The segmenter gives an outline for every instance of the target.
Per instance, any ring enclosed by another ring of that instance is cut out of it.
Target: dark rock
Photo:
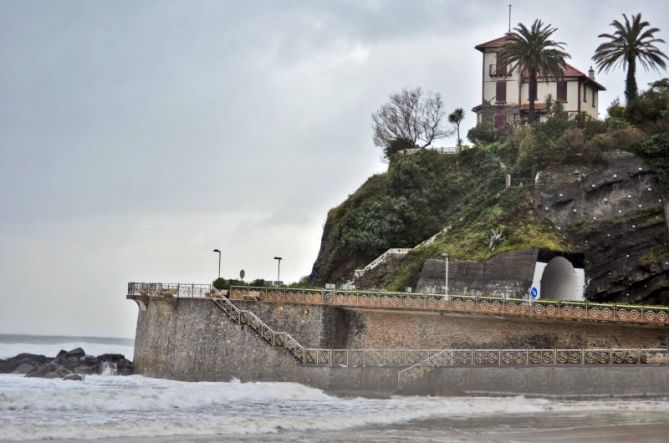
[[[25,375],[28,377],[55,378],[61,378],[65,376],[74,373],[66,367],[60,365],[54,361],[50,361],[39,366]]]
[[[5,360],[0,360],[0,373],[11,373],[21,365],[25,363],[31,365],[35,367],[47,362],[51,360],[47,356],[27,353],[22,353],[15,356]]]
[[[41,355],[23,353],[8,359],[0,359],[0,373],[9,373],[24,374],[28,377],[55,378],[61,378],[75,374],[81,375],[90,374],[99,374],[108,370],[115,375],[132,375],[134,365],[121,354],[104,354],[97,357],[92,355],[86,355],[82,348],[77,348],[70,351],[61,350],[54,359]]]
[[[81,381],[85,378],[82,375],[74,373],[66,375],[61,379],[66,380],[77,381]]]
[[[132,362],[128,360],[121,354],[103,354],[97,357],[99,365],[98,373],[103,373],[107,369],[111,370],[111,373],[115,375],[131,375],[133,372],[133,366]]]
[[[27,363],[21,363],[21,364],[11,372],[14,374],[26,374],[34,370],[35,366],[31,364]]]

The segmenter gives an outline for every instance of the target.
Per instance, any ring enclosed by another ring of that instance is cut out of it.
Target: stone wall
[[[519,298],[527,295],[529,287],[531,286],[537,257],[537,249],[531,249],[498,254],[486,262],[460,262],[449,259],[449,292],[458,294],[481,295],[504,295]],[[426,261],[422,269],[417,288],[419,292],[429,288],[435,288],[439,291],[443,288],[445,280],[445,264],[443,259],[432,259]]]
[[[433,348],[454,347],[458,348],[511,347],[654,347],[667,343],[668,328],[589,322],[512,320],[488,316],[451,315],[423,312],[390,312],[377,309],[345,309],[337,307],[253,302],[235,302],[241,309],[250,309],[277,331],[287,332],[307,347],[334,348]],[[338,393],[371,394],[391,394],[396,387],[399,368],[368,368],[312,367],[304,366],[285,349],[270,346],[251,329],[234,323],[211,301],[206,299],[174,299],[163,302],[152,298],[146,310],[140,310],[138,316],[134,360],[135,372],[148,376],[193,381],[225,381],[235,378],[245,381],[284,381],[297,382]],[[444,389],[440,378],[430,389],[434,393]],[[519,369],[506,368],[507,374],[515,374]],[[533,375],[540,368],[525,368]],[[524,385],[518,385],[520,389],[530,389]],[[520,390],[515,393],[533,392]],[[475,375],[479,369],[471,369]]]

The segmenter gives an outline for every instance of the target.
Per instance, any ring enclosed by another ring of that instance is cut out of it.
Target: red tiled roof
[[[492,48],[501,47],[505,45],[508,41],[510,39],[505,35],[503,36],[484,43],[475,46],[475,49],[480,50],[478,51],[484,52],[483,50],[486,48]]]
[[[563,77],[570,77],[585,78],[587,82],[591,82],[596,89],[601,90],[606,90],[602,85],[591,79],[585,74],[576,68],[566,62],[563,67]],[[544,78],[541,72],[538,73],[538,78]],[[523,78],[528,78],[528,74],[523,72]]]

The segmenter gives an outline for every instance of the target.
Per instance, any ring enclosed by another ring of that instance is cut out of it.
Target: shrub
[[[475,127],[470,129],[467,134],[467,138],[473,143],[478,146],[492,143],[498,140],[499,136],[494,126],[488,122],[484,121],[485,122],[478,123]]]
[[[669,197],[669,134],[659,134],[638,142],[632,146],[630,150],[642,157],[657,176],[661,188],[665,197]]]
[[[628,150],[631,146],[644,138],[645,134],[639,129],[629,126],[625,126],[617,129],[610,130],[604,133],[595,135],[590,142],[592,146],[602,152],[614,150]]]

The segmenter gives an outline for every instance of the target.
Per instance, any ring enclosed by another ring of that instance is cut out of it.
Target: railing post
[[[585,352],[583,347],[581,350],[581,365],[585,365]]]
[[[641,305],[640,310],[640,316],[639,320],[642,322],[645,322],[644,315],[644,307],[645,306]]]

